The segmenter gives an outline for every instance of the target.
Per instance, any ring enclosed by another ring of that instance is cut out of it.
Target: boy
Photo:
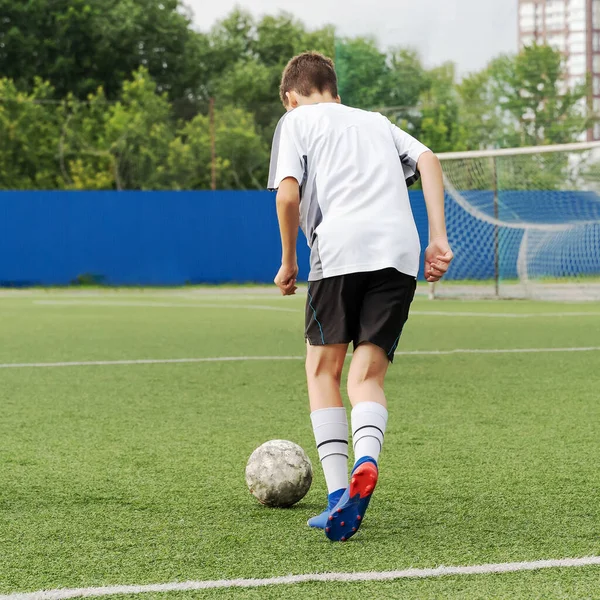
[[[319,53],[305,53],[292,58],[283,72],[280,95],[287,112],[278,124],[274,137],[268,188],[277,191],[277,208],[282,245],[282,265],[274,281],[284,295],[295,294],[298,270],[296,254],[297,231],[300,224],[311,248],[309,283],[306,308],[307,378],[313,429],[328,490],[328,505],[324,512],[308,521],[309,526],[324,530],[329,540],[344,541],[357,532],[378,479],[378,463],[388,417],[383,386],[388,367],[393,358],[415,292],[420,250],[419,241],[406,190],[421,175],[430,226],[430,243],[425,253],[425,276],[428,282],[438,281],[446,272],[453,256],[448,244],[444,216],[444,193],[440,163],[430,150],[381,115],[341,105],[333,62]],[[354,347],[346,386],[352,407],[351,420],[355,463],[348,483],[348,423],[340,392],[342,370],[350,341]]]

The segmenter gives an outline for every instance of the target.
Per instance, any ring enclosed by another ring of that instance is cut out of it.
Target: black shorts
[[[408,318],[409,310],[416,288],[416,278],[402,273],[393,268],[387,268],[379,271],[349,274],[327,278],[309,283],[306,308],[306,321],[305,337],[311,345],[323,345],[347,343],[353,342],[355,349],[360,343],[370,342],[382,348],[392,362],[403,327]]]

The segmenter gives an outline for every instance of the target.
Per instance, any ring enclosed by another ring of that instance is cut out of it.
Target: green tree
[[[406,105],[393,106],[384,111],[390,119],[417,138],[436,152],[455,151],[465,149],[465,132],[459,117],[460,104],[455,81],[455,65],[451,62],[429,70],[424,70],[415,52],[405,51],[396,55],[393,62],[395,66],[388,79],[394,83],[389,95],[402,100]],[[402,80],[407,80],[406,90],[402,89]]]
[[[227,107],[215,112],[215,139],[217,184],[219,189],[262,189],[267,176],[268,152],[266,145],[259,135],[254,124],[252,115],[238,108]],[[171,142],[167,159],[164,163],[158,166],[155,180],[157,189],[210,189],[211,181],[211,137],[209,117],[198,114],[193,120],[182,125],[176,138]]]
[[[251,57],[237,62],[224,72],[217,82],[215,96],[218,107],[233,106],[253,114],[256,122],[264,133],[265,140],[270,138],[277,122],[284,111],[279,98],[279,83],[281,72],[280,68],[268,67],[255,58]]]
[[[31,93],[20,92],[12,80],[0,78],[0,189],[26,190],[54,189],[63,187],[63,180],[60,173],[57,150],[60,137],[61,123],[58,106],[51,101],[54,91],[49,83],[35,79]]]
[[[576,142],[593,121],[586,113],[586,84],[568,90],[564,84],[566,72],[562,54],[549,47],[534,45],[525,47],[517,56],[502,56],[494,60],[482,71],[465,78],[458,87],[461,103],[460,118],[466,133],[466,144],[469,149],[530,146]],[[560,154],[514,156],[495,160],[500,189],[562,189],[573,184],[572,166],[567,155]],[[492,176],[490,162],[486,161],[479,181],[473,181],[472,186],[489,185]]]
[[[586,114],[585,100],[587,92],[586,83],[567,90],[564,84],[566,73],[562,54],[548,46],[534,45],[526,47],[516,56],[502,56],[492,61],[486,69],[465,79],[459,87],[461,102],[461,117],[468,132],[468,147],[473,148],[496,146],[505,147],[575,142],[591,124],[591,120]]]
[[[459,118],[465,134],[465,140],[466,149],[471,150],[500,146],[507,135],[503,128],[502,117],[491,87],[489,69],[485,69],[467,76],[456,86],[459,99]]]
[[[200,80],[208,74],[210,67],[206,59],[207,42],[200,33],[193,31],[190,26],[190,17],[186,15],[180,0],[30,0],[26,2],[0,0],[0,75],[14,79],[18,87],[31,90],[36,76],[49,81],[55,89],[55,98],[64,98],[69,92],[81,100],[101,86],[109,99],[115,99],[121,91],[122,82],[141,66],[146,67],[157,83],[159,90],[168,93],[172,99],[195,93]]]
[[[437,152],[459,151],[465,149],[465,132],[459,118],[459,101],[455,83],[455,65],[451,63],[447,63],[428,72],[429,86],[421,95],[419,108],[421,115],[417,137],[425,144]]]
[[[276,16],[265,16],[256,24],[255,33],[251,42],[251,47],[256,58],[265,66],[278,68],[283,65],[294,55],[301,51],[309,49],[316,50],[316,48],[304,47],[303,43],[307,35],[305,26],[291,15],[286,13],[281,13]]]
[[[491,65],[491,74],[499,104],[515,118],[519,126],[518,130],[522,143],[534,145],[553,143],[564,143],[576,140],[589,124],[586,117],[585,102],[587,88],[585,84],[577,86],[573,89],[564,89],[564,80],[566,73],[562,54],[548,46],[534,45],[525,48],[510,62],[500,59]]]
[[[165,94],[158,94],[156,85],[145,68],[135,71],[132,80],[124,82],[121,98],[118,102],[108,103],[102,88],[89,97],[87,103],[81,103],[71,98],[65,105],[65,124],[60,156],[68,187],[75,189],[152,189],[155,173],[168,156],[169,144],[176,134],[170,105]]]
[[[388,56],[389,70],[385,83],[386,89],[385,97],[388,105],[396,114],[398,118],[407,118],[419,103],[422,94],[430,88],[431,79],[423,65],[417,52],[407,48],[398,48],[390,51]]]
[[[339,83],[339,91],[343,102],[348,105],[360,108],[369,109],[388,105],[390,95],[389,80],[390,68],[388,64],[386,54],[379,49],[374,38],[358,38],[341,39],[336,45],[335,54],[335,60]]]
[[[309,32],[302,23],[289,14],[283,12],[275,16],[266,16],[257,21],[246,11],[235,9],[228,17],[215,25],[209,34],[213,69],[209,86],[211,95],[215,97],[218,106],[233,106],[251,113],[266,144],[270,142],[274,128],[283,113],[283,108],[279,99],[279,85],[283,69],[291,57],[303,51],[312,50],[320,51],[331,56],[334,50],[334,28],[326,27]]]
[[[563,56],[549,47],[532,45],[517,56],[500,56],[481,72],[467,76],[458,84],[453,63],[426,70],[414,50],[398,48],[383,52],[372,37],[342,38],[336,42],[333,27],[310,30],[287,12],[258,19],[237,8],[205,34],[195,32],[180,0],[30,0],[26,2],[0,1],[0,112],[0,184],[3,188],[142,189],[160,188],[203,189],[210,186],[211,157],[208,100],[215,98],[218,186],[237,189],[263,187],[272,132],[283,112],[278,93],[281,72],[292,55],[314,49],[335,57],[342,99],[348,105],[382,111],[437,152],[491,147],[573,142],[592,124],[585,107],[586,86],[565,90]],[[500,178],[541,181],[547,187],[565,179],[566,163],[555,166],[532,157],[502,168]]]
[[[240,60],[244,60],[251,56],[251,44],[255,29],[255,21],[250,12],[236,8],[225,18],[217,22],[212,28],[208,35],[210,50],[209,56],[213,67],[213,73],[219,76],[225,71]]]

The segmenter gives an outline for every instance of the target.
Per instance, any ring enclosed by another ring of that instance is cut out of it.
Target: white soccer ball
[[[301,500],[307,494],[312,482],[312,466],[309,458],[300,446],[292,442],[284,440],[271,440],[258,447],[249,458],[246,468],[246,482],[250,491],[262,504],[272,507],[289,507]]]

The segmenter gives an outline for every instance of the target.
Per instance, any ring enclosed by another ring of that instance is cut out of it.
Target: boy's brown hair
[[[316,91],[320,93],[329,92],[335,99],[338,95],[337,77],[333,61],[329,58],[317,52],[306,52],[296,56],[289,61],[283,72],[280,88],[280,96],[284,106],[289,103],[285,92],[295,91],[303,96],[309,96]]]

